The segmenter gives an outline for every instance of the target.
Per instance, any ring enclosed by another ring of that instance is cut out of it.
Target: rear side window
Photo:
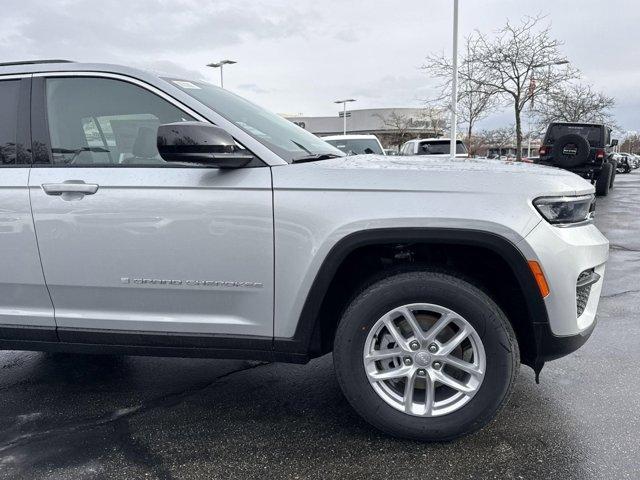
[[[419,154],[427,155],[432,154],[438,155],[439,154],[450,154],[450,140],[430,140],[425,142],[421,142],[419,148]],[[466,147],[462,141],[457,141],[456,146],[456,154],[463,154],[467,153]]]
[[[8,81],[0,81],[0,165],[12,165],[16,163],[16,146],[17,124],[18,109],[20,85],[20,80],[12,80]]]
[[[330,144],[336,147],[349,155],[370,154],[384,154],[378,142],[374,139],[345,139],[343,140],[325,140]]]
[[[160,124],[194,120],[190,116],[162,98],[138,86],[120,80],[82,77],[78,78],[51,78],[46,81],[46,95],[47,113],[54,164],[73,165],[124,166],[163,166],[167,163],[159,156],[156,145],[157,129]]]
[[[588,140],[589,144],[593,147],[603,147],[603,127],[595,125],[565,125],[557,124],[551,126],[548,132],[544,143],[548,145],[552,145],[560,138],[565,135],[572,134],[577,134]]]

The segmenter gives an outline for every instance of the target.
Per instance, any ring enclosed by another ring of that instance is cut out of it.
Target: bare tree
[[[424,116],[427,127],[426,131],[431,136],[436,138],[440,137],[448,125],[447,111],[448,111],[450,107],[435,103],[425,109],[424,110]]]
[[[384,126],[392,130],[391,139],[390,143],[399,149],[405,141],[407,141],[411,135],[411,130],[415,129],[415,122],[413,118],[403,114],[392,111],[389,115],[385,116],[378,114],[374,115],[382,122]]]
[[[524,18],[519,24],[515,25],[509,22],[497,32],[495,38],[488,38],[484,33],[476,32],[477,42],[473,57],[469,59],[482,74],[475,76],[472,80],[478,90],[486,89],[494,91],[514,109],[517,159],[521,160],[522,140],[523,135],[521,117],[527,103],[545,96],[550,90],[578,77],[578,71],[570,66],[560,51],[562,43],[551,36],[551,26],[542,26],[543,16]]]
[[[477,50],[480,46],[480,41],[477,33],[466,38],[465,49],[461,59],[458,73],[459,79],[457,102],[457,108],[458,118],[461,124],[466,125],[466,139],[470,154],[473,149],[473,133],[476,123],[483,119],[497,107],[497,90],[490,86],[489,78],[483,77],[491,73],[475,60],[478,54]],[[442,104],[449,101],[451,95],[453,66],[450,58],[442,54],[433,54],[427,57],[426,62],[422,67],[430,76],[439,80],[437,97],[426,102],[433,104]]]
[[[547,126],[550,122],[558,121],[596,123],[604,123],[613,124],[614,120],[609,110],[615,105],[615,99],[595,90],[590,85],[575,83],[553,88],[535,105],[534,114],[539,124]]]
[[[640,135],[636,133],[630,133],[620,145],[620,151],[623,152],[633,153],[635,154],[640,153]]]
[[[515,137],[515,126],[511,124],[511,126],[482,131],[478,133],[476,146],[479,151],[487,150],[490,148],[496,148],[500,151],[502,149],[513,145]]]

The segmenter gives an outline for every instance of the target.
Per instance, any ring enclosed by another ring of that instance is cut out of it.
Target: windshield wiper
[[[325,153],[323,154],[313,154],[293,159],[292,163],[301,163],[317,161],[344,157],[341,155],[330,153]]]

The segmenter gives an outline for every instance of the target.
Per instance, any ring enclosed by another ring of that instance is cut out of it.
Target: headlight
[[[550,223],[557,226],[573,226],[577,224],[587,223],[592,221],[595,208],[595,197],[592,193],[591,195],[577,196],[549,197],[542,197],[534,200],[533,204],[542,216]]]

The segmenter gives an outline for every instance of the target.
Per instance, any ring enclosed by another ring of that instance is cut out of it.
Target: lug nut
[[[442,367],[442,363],[438,361],[434,361],[432,365],[435,370],[440,369]]]
[[[410,342],[409,347],[413,350],[417,350],[420,348],[420,344],[419,342],[414,340],[415,341]]]
[[[426,376],[426,370],[424,369],[418,369],[417,371],[417,375],[420,376]]]
[[[438,346],[434,343],[433,343],[429,345],[428,350],[431,353],[436,353],[438,350]]]
[[[405,357],[404,359],[404,363],[407,367],[408,366],[412,365],[413,362],[411,358],[409,357]]]

